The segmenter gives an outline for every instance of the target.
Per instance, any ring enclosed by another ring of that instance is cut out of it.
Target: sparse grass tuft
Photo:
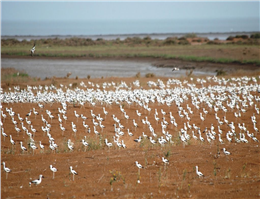
[[[155,74],[153,73],[148,73],[144,76],[147,78],[151,78],[155,77]]]

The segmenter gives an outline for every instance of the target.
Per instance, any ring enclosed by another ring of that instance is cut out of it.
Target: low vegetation
[[[62,58],[66,57],[73,58],[92,58],[96,59],[103,58],[151,58],[178,59],[188,61],[223,63],[230,63],[253,64],[260,65],[259,51],[260,37],[260,33],[256,33],[249,36],[245,35],[238,35],[234,37],[230,36],[225,42],[217,39],[213,40],[206,38],[197,37],[196,33],[191,33],[178,38],[179,37],[169,37],[164,40],[152,39],[148,36],[143,38],[137,37],[129,37],[123,40],[119,38],[112,40],[106,40],[99,38],[95,40],[88,38],[70,38],[62,39],[58,38],[50,39],[31,40],[29,41],[25,40],[19,41],[15,39],[1,39],[1,56],[30,56],[30,50],[34,43],[36,43],[36,51],[34,56],[39,57],[54,57]]]

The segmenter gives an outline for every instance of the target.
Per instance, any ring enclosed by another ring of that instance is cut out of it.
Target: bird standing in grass
[[[30,51],[31,53],[31,55],[32,57],[35,52],[35,42],[34,45],[31,49]]]
[[[22,141],[20,141],[21,148],[23,152],[26,151],[28,150],[22,145]]]
[[[162,156],[162,160],[165,164],[169,164],[169,160],[163,157]]]

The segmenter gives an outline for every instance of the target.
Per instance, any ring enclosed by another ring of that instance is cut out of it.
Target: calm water
[[[59,36],[70,35],[76,36],[83,35],[102,35],[135,34],[154,34],[177,33],[189,33],[193,32],[198,33],[206,33],[241,32],[246,32],[259,31],[259,18],[248,18],[246,19],[214,19],[210,20],[206,19],[172,20],[123,20],[125,21],[116,20],[76,21],[47,21],[39,22],[31,21],[23,22],[15,21],[9,22],[3,21],[2,24],[1,35],[4,36],[27,35],[36,36],[59,35]]]
[[[69,71],[72,73],[71,77],[74,78],[77,76],[80,78],[86,78],[89,74],[92,78],[111,77],[134,77],[139,71],[141,74],[141,76],[145,76],[145,74],[149,73],[153,73],[157,76],[168,77],[175,77],[186,76],[186,70],[182,70],[173,72],[171,68],[158,68],[153,66],[149,63],[142,62],[128,61],[108,61],[74,60],[58,60],[36,59],[18,59],[2,58],[1,61],[1,66],[4,68],[14,68],[20,71],[23,71],[27,73],[32,77],[38,77],[42,79],[55,76],[58,77],[65,77]],[[206,72],[200,71],[194,71],[192,75],[200,75],[204,74],[211,75],[215,75],[215,73]]]

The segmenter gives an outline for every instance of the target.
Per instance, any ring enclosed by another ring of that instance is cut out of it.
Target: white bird
[[[228,152],[224,147],[223,150],[223,151],[225,155],[230,155],[232,153]]]
[[[198,171],[198,166],[196,166],[196,172],[199,177],[200,177],[204,176],[203,177],[205,176],[201,173],[203,172]]]
[[[57,169],[51,165],[50,164],[50,169],[53,173],[53,180],[54,178],[54,173],[57,172]]]
[[[139,141],[140,143],[142,139],[140,135],[138,139],[134,139],[134,141],[139,143]]]
[[[44,149],[44,145],[41,144],[41,141],[39,141],[40,148],[43,149]]]
[[[133,136],[133,133],[129,131],[131,130],[127,129],[128,133],[129,136]]]
[[[35,43],[34,46],[31,48],[30,53],[31,51],[31,55],[32,57],[35,51]]]
[[[6,133],[5,134],[3,127],[2,129],[2,134],[4,137],[4,141],[6,136],[7,137],[8,137]]]
[[[175,67],[171,70],[174,71],[178,71],[180,69],[176,67]]]
[[[105,109],[105,107],[103,107],[103,111],[106,116],[108,113]]]
[[[36,185],[40,184],[42,182],[42,178],[44,178],[44,176],[43,175],[39,175],[39,179],[37,179],[30,182]]]
[[[89,144],[83,139],[82,138],[82,142],[84,146],[88,146]]]
[[[133,119],[133,124],[135,127],[135,129],[138,125],[135,121],[135,119]]]
[[[169,160],[163,157],[162,156],[162,160],[165,164],[169,164]]]
[[[10,173],[11,171],[12,170],[6,167],[5,166],[5,162],[1,163],[3,164],[4,171],[7,173]]]
[[[29,143],[30,147],[31,148],[34,150],[39,148],[32,142]]]
[[[13,139],[12,140],[12,135],[10,135],[10,143],[13,145],[15,145],[15,143]]]
[[[74,175],[78,175],[78,174],[74,169],[73,171],[72,166],[70,166],[70,173],[74,174],[73,175],[73,182],[74,180]]]
[[[74,149],[73,144],[69,138],[67,144],[67,145],[70,151],[71,150],[72,151]]]
[[[6,180],[8,177],[8,173],[12,172],[10,171],[12,170],[6,167],[5,166],[5,162],[1,163],[3,164],[3,168],[6,173]]]
[[[136,165],[139,169],[141,168],[145,168],[140,164],[137,162],[139,161],[135,161]]]
[[[109,143],[107,139],[105,139],[105,144],[110,148],[112,145],[112,143]]]
[[[27,149],[22,145],[22,141],[20,141],[20,143],[22,151],[27,151]]]

